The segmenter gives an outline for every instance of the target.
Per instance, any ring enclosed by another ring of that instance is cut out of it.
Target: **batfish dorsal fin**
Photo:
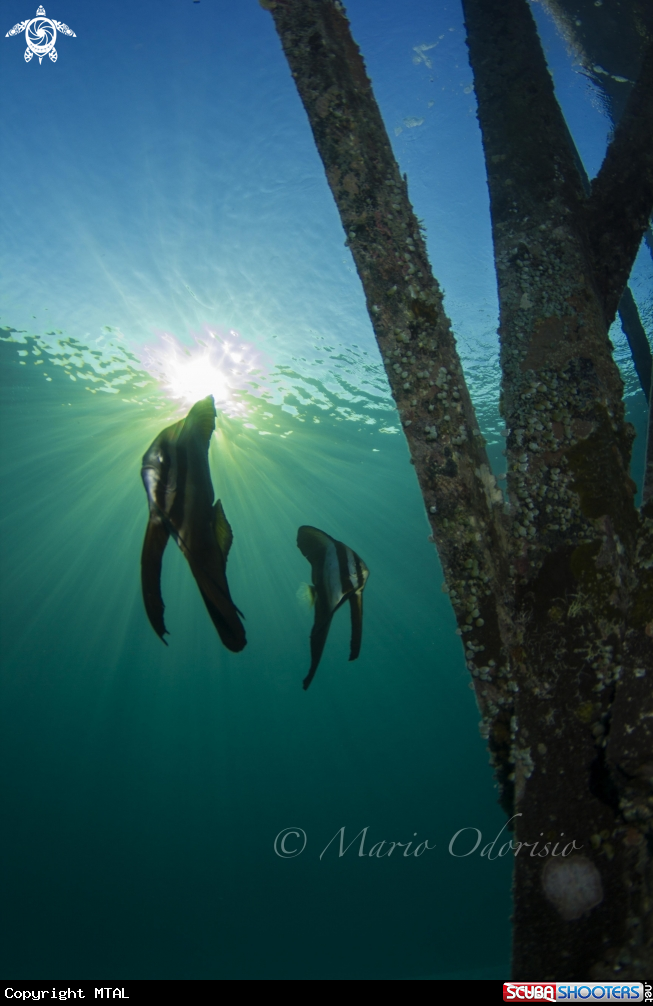
[[[185,428],[192,426],[193,432],[197,433],[198,438],[206,443],[207,449],[211,436],[215,429],[216,411],[213,396],[210,395],[199,401],[192,407],[184,421]]]
[[[311,564],[314,567],[320,568],[324,560],[325,554],[330,544],[335,544],[335,540],[324,532],[312,526],[302,526],[298,529],[297,540],[297,546],[305,557]]]
[[[164,621],[164,605],[161,593],[160,583],[163,554],[169,538],[169,532],[165,524],[159,519],[150,517],[147,527],[141,557],[141,572],[142,590],[145,607],[150,623],[161,640],[167,645],[164,635],[168,633]]]
[[[246,644],[245,630],[238,617],[240,613],[231,599],[223,570],[215,571],[208,569],[191,555],[188,559],[191,570],[195,578],[210,616],[224,645],[233,652],[240,652]],[[217,577],[216,573],[220,574],[221,583]]]
[[[217,541],[224,558],[225,564],[233,541],[233,535],[232,530],[228,522],[220,500],[213,505],[213,513],[214,527]]]
[[[360,653],[362,638],[362,618],[363,614],[362,603],[362,589],[349,596],[349,600],[351,616],[351,636],[349,660],[352,661],[357,659]]]
[[[311,665],[308,673],[303,682],[304,691],[308,688],[314,676],[320,661],[325,645],[332,619],[332,612],[321,603],[318,595],[315,608],[315,619],[310,638],[311,654]]]

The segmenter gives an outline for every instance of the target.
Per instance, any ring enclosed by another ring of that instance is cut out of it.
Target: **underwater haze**
[[[35,16],[36,0],[4,0],[0,38],[0,445],[0,656],[2,679],[2,863],[0,973],[8,979],[420,980],[509,977],[511,859],[479,855],[504,826],[478,713],[424,506],[337,211],[270,14],[255,0],[139,0],[139,4],[46,0],[46,15],[70,26],[76,37],[57,34],[57,59],[24,61],[25,36],[4,37],[13,25]],[[427,242],[495,472],[505,471],[498,402],[497,301],[485,170],[461,9],[454,0],[349,0],[346,9]],[[140,475],[141,457],[157,435],[210,393],[219,412],[209,454],[213,485],[234,533],[227,569],[232,599],[243,613],[248,646],[235,654],[222,647],[188,565],[173,541],[165,552],[162,583],[168,647],[152,631],[141,598],[140,555],[149,511]],[[349,663],[349,607],[336,613],[315,679],[305,692],[313,612],[302,597],[312,571],[295,543],[299,525],[313,525],[353,549],[367,565],[361,654]],[[533,6],[564,111],[590,176],[599,170],[611,124],[598,95],[539,4]],[[620,328],[611,330],[637,435],[632,478],[641,482],[646,406]],[[650,255],[641,251],[631,283],[650,336],[653,315]]]

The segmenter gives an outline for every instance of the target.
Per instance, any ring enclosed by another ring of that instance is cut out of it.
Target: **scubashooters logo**
[[[631,982],[627,984],[617,981],[608,982],[581,982],[568,983],[546,982],[503,982],[503,998],[504,1002],[532,1001],[543,1002],[571,1002],[586,1001],[593,1002],[617,1000],[621,1001],[640,1002],[645,1000],[643,982]]]
[[[48,55],[52,62],[56,62],[58,56],[55,46],[58,31],[64,35],[76,37],[75,33],[66,25],[46,17],[44,7],[39,5],[35,17],[17,24],[12,27],[5,37],[20,35],[24,30],[27,48],[23,56],[26,62],[30,62],[34,55],[38,56],[40,64],[44,56]]]

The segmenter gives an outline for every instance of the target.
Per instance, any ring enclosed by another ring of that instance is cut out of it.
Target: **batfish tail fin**
[[[164,636],[167,632],[164,620],[164,605],[161,593],[160,580],[163,554],[169,538],[169,532],[164,523],[157,519],[150,518],[145,535],[141,557],[141,578],[143,598],[147,615],[154,630],[166,646]]]
[[[324,649],[332,618],[332,613],[328,609],[320,600],[318,595],[315,612],[315,622],[310,636],[311,652],[311,664],[308,673],[303,682],[304,691],[308,688],[314,676],[318,666]]]
[[[351,637],[349,661],[356,660],[359,655],[362,641],[362,591],[358,591],[349,596],[349,600],[351,615]]]
[[[204,600],[208,612],[224,646],[233,652],[239,652],[246,646],[246,637],[244,628],[240,620],[238,611],[230,597],[226,581],[224,577],[224,588],[217,583],[215,578],[209,575],[203,565],[191,557],[187,557],[192,571]]]

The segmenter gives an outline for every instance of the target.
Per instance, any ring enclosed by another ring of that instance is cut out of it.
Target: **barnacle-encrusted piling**
[[[502,411],[506,421],[511,511],[509,528],[484,450],[442,299],[362,61],[339,0],[260,0],[271,12],[312,129],[366,295],[369,312],[415,466],[474,683],[505,806],[517,813],[517,838],[523,843],[574,840],[584,856],[568,869],[543,871],[545,859],[522,852],[515,861],[515,978],[641,977],[653,966],[650,845],[653,836],[653,498],[638,515],[628,472],[633,431],[625,422],[621,381],[607,335],[653,200],[651,146],[645,83],[637,88],[591,196],[586,197],[526,0],[463,0],[489,181],[501,314]],[[621,192],[620,171],[629,157],[628,184],[637,191]],[[612,208],[616,201],[630,231],[622,236]],[[579,889],[574,900],[563,889],[569,876]],[[604,244],[601,214],[612,238]],[[645,139],[631,137],[632,129],[644,129]]]
[[[651,384],[651,388],[649,396],[649,412],[647,434],[644,483],[642,495],[643,503],[646,504],[649,500],[653,500],[653,376],[652,374]]]
[[[517,839],[555,841],[562,833],[576,840],[598,873],[606,896],[578,916],[557,912],[543,885],[544,859],[517,856],[515,875],[514,977],[536,974],[573,978],[644,975],[651,965],[650,861],[646,843],[651,839],[653,760],[653,605],[648,522],[635,510],[629,468],[633,430],[624,420],[623,387],[607,336],[653,204],[653,91],[650,53],[597,179],[587,197],[526,0],[463,0],[488,177],[499,292],[503,414],[507,425],[508,486],[512,507],[511,545],[514,576],[514,626],[509,644],[516,682],[514,731]]]
[[[367,305],[414,464],[464,646],[505,806],[511,806],[510,729],[513,691],[500,632],[506,571],[500,567],[505,551],[502,519],[503,497],[494,480],[465,381],[449,320],[443,312],[441,291],[431,269],[419,223],[409,202],[406,179],[401,177],[359,50],[352,38],[342,5],[334,0],[265,0],[263,5],[271,11],[299,93],[305,107],[367,299]]]

